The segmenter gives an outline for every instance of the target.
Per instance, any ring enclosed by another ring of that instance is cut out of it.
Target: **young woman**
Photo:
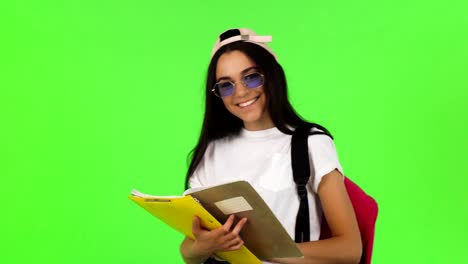
[[[285,74],[274,53],[265,43],[272,41],[270,36],[259,36],[250,29],[232,29],[221,34],[214,46],[206,84],[206,99],[204,121],[199,141],[195,148],[187,174],[186,187],[199,187],[216,185],[238,180],[246,180],[253,186],[266,202],[294,240],[295,221],[299,206],[299,201],[292,175],[290,145],[292,133],[296,127],[307,122],[297,115],[288,100]],[[310,216],[310,242],[298,243],[299,249],[303,252],[304,258],[290,258],[267,260],[276,263],[358,263],[362,252],[360,234],[353,210],[343,182],[343,171],[339,162],[333,142],[327,130],[316,124],[312,125],[326,134],[308,137],[309,150],[315,171],[315,179],[308,184],[308,200]],[[244,244],[239,234],[248,219],[240,219],[237,223],[231,215],[221,228],[210,231],[203,229],[198,218],[193,219],[193,231],[195,239],[185,238],[181,245],[181,253],[186,263],[202,263],[219,251],[237,250]],[[333,235],[330,239],[318,240],[322,215],[325,216]],[[334,100],[329,100],[332,108]]]

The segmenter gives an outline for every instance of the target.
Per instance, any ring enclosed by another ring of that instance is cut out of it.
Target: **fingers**
[[[223,228],[226,232],[226,233],[230,231],[231,227],[234,222],[234,215],[230,215],[223,226]]]
[[[230,215],[224,224],[219,228],[214,231],[217,235],[222,236],[228,235],[231,231],[231,227],[234,222],[234,215]]]
[[[232,230],[233,231],[229,231],[224,229],[223,231],[227,232],[223,234],[224,236],[224,241],[230,241],[234,239],[239,237],[239,234],[242,229],[246,223],[247,222],[247,218],[242,218],[234,227]]]
[[[239,234],[241,230],[246,223],[247,222],[247,218],[242,218],[237,224],[232,231],[232,233],[237,234],[235,235]]]
[[[227,251],[238,250],[244,245],[244,241],[240,238],[239,234],[242,229],[245,225],[248,219],[243,218],[234,225],[235,219],[235,215],[230,215],[226,221],[221,227],[211,231],[204,229],[201,225],[201,220],[196,215],[193,219],[192,226],[192,232],[195,237],[196,243],[198,247],[205,251],[215,252],[220,251]]]
[[[225,250],[235,250],[239,249],[244,245],[244,241],[239,237],[239,234],[242,229],[246,223],[247,222],[247,218],[242,218],[234,227],[231,231],[226,231],[229,232],[225,234],[223,238],[223,242]],[[234,223],[234,217],[235,216],[231,215],[226,222],[226,223],[223,227],[223,228],[232,227],[233,221]]]
[[[247,221],[247,218],[242,218],[231,231],[231,228],[234,222],[235,218],[235,216],[234,215],[230,215],[226,221],[222,228],[225,232],[226,233],[233,232],[231,233],[239,234],[239,233]]]
[[[244,241],[238,237],[237,238],[231,241],[230,242],[227,246],[226,249],[229,250],[237,250],[241,248],[244,244]]]

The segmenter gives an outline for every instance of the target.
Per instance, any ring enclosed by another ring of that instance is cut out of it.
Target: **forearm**
[[[180,252],[185,263],[188,264],[200,264],[210,257],[210,254],[207,255],[198,253],[193,250],[193,245],[194,241],[190,238],[186,237],[181,244],[180,248]]]
[[[329,239],[300,243],[298,245],[304,256],[304,258],[284,258],[274,259],[274,262],[285,264],[354,264],[359,262],[362,252],[362,248],[361,243],[355,243],[355,240],[349,239],[345,237],[334,237]]]

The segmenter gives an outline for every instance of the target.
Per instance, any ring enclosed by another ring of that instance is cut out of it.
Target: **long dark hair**
[[[216,69],[218,60],[222,54],[236,50],[244,53],[260,68],[265,77],[264,89],[266,94],[268,111],[275,126],[282,132],[286,134],[292,134],[293,130],[288,127],[296,127],[303,124],[310,124],[322,130],[327,134],[331,136],[328,130],[318,124],[307,122],[296,113],[288,100],[286,79],[283,69],[272,54],[262,47],[252,43],[241,41],[237,41],[222,47],[214,54],[209,65],[208,69],[205,93],[205,111],[203,123],[200,136],[197,144],[193,150],[189,153],[190,164],[186,175],[185,184],[185,189],[188,188],[189,179],[201,161],[209,143],[217,139],[240,133],[243,123],[240,119],[229,112],[225,107],[221,99],[215,96],[211,91],[216,81]]]

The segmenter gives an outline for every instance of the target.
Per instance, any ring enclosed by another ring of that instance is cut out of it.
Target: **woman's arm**
[[[210,231],[203,228],[198,217],[194,217],[192,227],[192,232],[195,238],[193,241],[191,238],[186,237],[181,244],[180,251],[185,263],[190,264],[199,264],[204,262],[207,258],[220,251],[231,251],[240,249],[244,243],[238,234],[247,221],[246,217],[242,219],[233,227],[234,220],[234,215],[230,215],[224,225],[219,228]]]
[[[185,238],[182,242],[180,247],[180,251],[183,259],[185,263],[190,264],[198,264],[202,263],[212,255],[210,254],[204,254],[200,252],[198,253],[192,249],[193,247],[194,240],[191,239],[187,237],[185,237]]]
[[[291,258],[273,259],[274,262],[288,264],[306,264],[358,263],[362,253],[362,244],[359,230],[353,207],[347,193],[341,173],[335,170],[323,177],[318,189],[318,193],[325,217],[332,233],[332,238],[328,239],[301,243],[297,245],[302,252],[305,258]]]

